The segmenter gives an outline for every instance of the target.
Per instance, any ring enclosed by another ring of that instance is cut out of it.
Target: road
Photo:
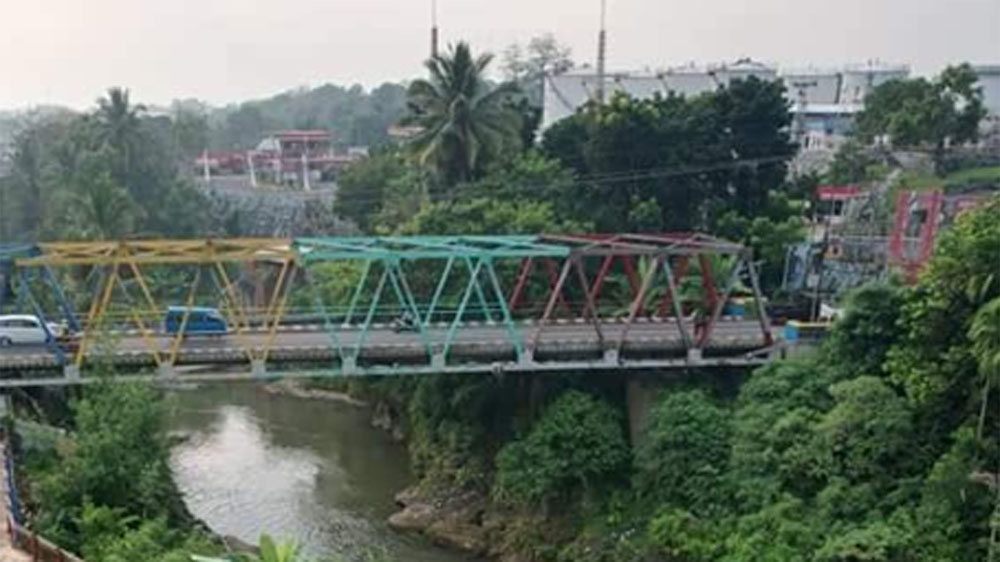
[[[357,348],[360,358],[388,362],[418,359],[442,352],[447,339],[448,327],[439,323],[428,327],[423,337],[419,332],[396,333],[388,325],[374,325],[366,335],[356,326],[337,329],[336,333],[345,355],[352,355]],[[616,349],[625,329],[624,322],[601,322],[600,327],[604,342],[602,346],[593,325],[577,320],[548,325],[541,330],[534,356],[566,354],[570,357],[600,354],[607,350]],[[267,344],[268,334],[260,330],[240,334],[189,337],[180,344],[177,363],[188,365],[249,362],[250,353],[259,353]],[[334,339],[320,325],[283,326],[275,335],[269,358],[270,363],[305,361],[334,357],[336,350]],[[485,323],[468,323],[456,330],[449,357],[484,361],[499,360],[514,354],[514,346],[504,325]],[[168,356],[174,339],[166,334],[151,334],[148,339],[134,332],[109,336],[110,342],[88,348],[90,353],[108,353],[117,364],[137,364],[153,362],[152,350]],[[634,323],[630,328],[625,341],[624,352],[684,352],[685,347],[675,321],[667,319]],[[737,355],[767,346],[757,321],[724,320],[719,322],[706,349],[717,355]],[[0,349],[0,371],[31,366],[49,366],[56,360],[52,351],[44,347],[13,346]],[[523,323],[516,325],[516,335],[529,348],[539,326]],[[687,329],[693,338],[694,326],[688,321]]]

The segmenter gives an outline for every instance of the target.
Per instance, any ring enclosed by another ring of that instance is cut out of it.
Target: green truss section
[[[303,262],[350,259],[396,259],[405,260],[428,259],[458,259],[551,257],[555,258],[569,256],[570,247],[545,242],[538,236],[471,236],[394,236],[360,237],[298,238],[293,241],[293,247]]]

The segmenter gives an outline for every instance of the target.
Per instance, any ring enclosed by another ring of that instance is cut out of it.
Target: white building
[[[981,125],[981,142],[983,146],[993,148],[1000,148],[1000,65],[978,65],[973,67],[979,78],[977,85],[982,88],[984,105],[987,111],[987,116]]]
[[[640,99],[648,99],[657,94],[666,95],[671,92],[687,96],[692,96],[711,91],[734,80],[755,76],[763,80],[774,80],[778,74],[775,68],[747,59],[741,59],[731,64],[723,64],[700,67],[692,65],[672,68],[657,72],[607,72],[604,79],[604,92],[607,97],[620,90]],[[596,97],[598,90],[597,74],[588,69],[547,76],[544,84],[543,101],[543,115],[540,129],[544,130],[559,120],[572,115],[588,101]]]
[[[994,65],[977,65],[972,67],[979,77],[979,81],[977,85],[982,88],[985,105],[990,115],[1000,117],[1000,64]]]

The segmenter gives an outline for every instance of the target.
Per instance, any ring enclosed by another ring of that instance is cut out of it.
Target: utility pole
[[[606,0],[601,0],[600,15],[600,27],[598,40],[597,69],[597,79],[596,98],[599,103],[604,104],[605,82],[605,68],[606,46]]]
[[[432,21],[431,36],[431,58],[438,56],[438,36],[437,13],[437,0],[431,0]]]

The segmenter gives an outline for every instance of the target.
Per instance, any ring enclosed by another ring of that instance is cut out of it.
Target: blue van
[[[227,322],[216,308],[171,306],[167,311],[164,321],[164,331],[169,334],[175,334],[180,331],[185,312],[188,312],[188,319],[185,328],[185,335],[225,335],[228,330]]]

